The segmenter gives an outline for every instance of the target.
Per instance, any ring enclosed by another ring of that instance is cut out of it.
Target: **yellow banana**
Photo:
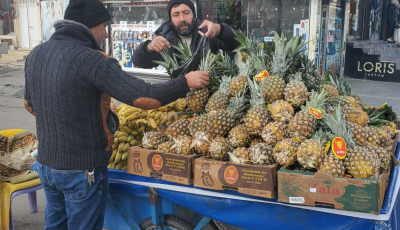
[[[118,138],[114,138],[114,144],[118,144],[119,143],[119,139]]]
[[[115,158],[114,162],[114,164],[115,162],[117,165],[118,161],[119,163],[122,157],[122,152],[120,151],[118,151]]]
[[[128,138],[127,136],[121,136],[120,138],[119,136],[119,141],[122,142],[126,142]]]
[[[129,135],[128,140],[127,138],[127,142],[132,142],[130,141],[134,140],[134,136],[133,135]]]
[[[128,106],[126,104],[122,103],[117,109],[118,112],[117,113],[118,118],[123,112],[124,111],[126,106]]]
[[[132,114],[136,112],[141,112],[142,110],[138,108],[134,107],[129,107],[129,109],[126,109],[122,114],[126,117],[127,117]]]
[[[116,166],[115,169],[120,170],[122,169],[123,163],[121,160]]]
[[[116,164],[117,163],[113,162],[110,168],[113,169],[115,169],[116,165]]]
[[[128,152],[127,151],[123,153],[121,160],[124,161],[128,158]]]
[[[136,146],[138,142],[139,141],[135,139],[130,142],[130,146]]]
[[[152,118],[148,118],[148,120],[150,124],[151,128],[155,129],[157,126],[157,125],[156,121]]]
[[[149,114],[145,111],[141,111],[143,112],[137,112],[132,114],[125,118],[128,120],[133,120],[139,118],[145,117]]]
[[[156,110],[166,112],[168,111],[168,108],[165,106],[161,106],[163,107],[160,107]]]
[[[146,127],[143,123],[143,125],[141,125],[139,129],[136,130],[140,133],[139,134],[143,132],[145,129]]]
[[[117,138],[124,136],[128,136],[129,134],[129,133],[122,131],[121,131],[116,135],[115,136],[115,137],[119,137]]]
[[[123,152],[127,152],[130,146],[130,143],[127,142],[123,148]]]
[[[107,167],[107,168],[111,168],[113,163],[109,163]]]
[[[126,171],[127,165],[124,165],[121,170]]]
[[[122,127],[123,131],[125,131],[127,133],[132,133],[133,130],[127,126],[126,125]]]
[[[114,143],[112,146],[112,148],[113,150],[118,148],[118,143]],[[115,141],[115,139],[119,140],[119,139],[115,138],[114,140]]]
[[[132,137],[133,136],[136,136],[140,133],[136,130],[135,130],[131,132]]]
[[[125,144],[126,143],[123,142],[119,143],[118,150],[118,152],[122,152],[125,145]]]
[[[112,163],[115,159],[116,155],[118,151],[117,149],[114,149],[111,156],[109,160],[109,163]]]
[[[169,111],[168,114],[168,119],[167,117],[168,121],[171,121],[174,115],[172,115],[176,112],[173,110],[171,111]]]

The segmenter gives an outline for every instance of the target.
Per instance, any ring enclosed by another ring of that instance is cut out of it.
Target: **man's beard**
[[[192,34],[193,31],[195,26],[195,20],[193,20],[192,23],[180,22],[177,26],[173,25],[180,36],[186,37]],[[189,28],[180,28],[183,26],[187,26]]]

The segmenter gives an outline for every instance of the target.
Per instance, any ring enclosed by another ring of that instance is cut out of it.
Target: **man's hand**
[[[187,73],[185,76],[189,87],[192,88],[202,88],[206,87],[209,83],[209,73],[205,71],[194,71]]]
[[[164,50],[166,50],[170,48],[171,47],[169,42],[164,37],[160,36],[157,36],[153,38],[153,39],[149,44],[148,42],[147,49],[149,51],[154,51],[160,53]]]
[[[207,20],[205,20],[199,27],[200,30],[198,31],[201,36],[202,36],[205,34],[201,31],[199,31],[205,27],[207,28],[207,33],[206,31],[205,35],[209,40],[209,38],[213,38],[217,36],[219,36],[218,35],[220,31],[220,25]]]

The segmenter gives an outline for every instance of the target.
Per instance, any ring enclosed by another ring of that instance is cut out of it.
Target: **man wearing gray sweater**
[[[124,103],[144,109],[155,109],[185,96],[190,88],[202,88],[208,85],[209,73],[201,71],[195,71],[161,84],[150,84],[129,75],[122,71],[117,61],[102,52],[100,44],[107,36],[106,27],[110,17],[109,12],[99,0],[71,0],[65,14],[65,19],[54,23],[56,31],[49,40],[33,49],[26,60],[25,69],[26,90],[25,95],[25,106],[29,112],[36,116],[37,133],[39,142],[37,159],[39,163],[39,176],[44,186],[47,203],[45,219],[46,225],[45,229],[102,229],[108,186],[107,164],[111,155],[114,133],[118,126],[118,119],[110,110],[110,102],[111,96]]]

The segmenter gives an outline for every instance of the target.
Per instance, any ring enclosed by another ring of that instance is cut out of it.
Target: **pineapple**
[[[395,122],[388,122],[381,126],[382,130],[383,128],[390,136],[392,140],[395,137],[397,126]]]
[[[240,117],[245,109],[247,108],[246,101],[247,101],[244,96],[238,96],[231,102],[225,110],[212,111],[207,114],[208,120],[208,129],[210,133],[211,133],[213,137],[218,136],[224,136],[234,127],[236,123],[236,119]]]
[[[373,134],[371,130],[355,123],[349,122],[350,121],[346,122],[348,130],[349,128],[351,132],[354,140],[359,146],[363,146],[369,143],[367,141],[371,139]],[[375,147],[377,145],[376,143]]]
[[[313,60],[310,60],[307,55],[302,55],[302,59],[301,66],[300,70],[305,74],[302,75],[302,79],[306,86],[309,92],[310,91],[319,91],[322,86],[322,77],[317,73],[317,69],[316,65]]]
[[[209,157],[209,151],[210,144],[212,140],[212,137],[210,133],[206,131],[197,131],[193,136],[192,144],[191,144],[190,148],[194,149],[197,153],[201,154],[206,157]]]
[[[201,116],[192,118],[188,126],[190,133],[193,137],[195,133],[199,131],[207,131],[208,129],[208,117],[204,115]]]
[[[310,100],[306,102],[306,106],[301,106],[301,111],[295,114],[294,118],[289,122],[288,129],[288,134],[292,137],[298,138],[299,140],[303,141],[308,138],[312,136],[316,129],[317,123],[317,118],[308,110],[312,108],[321,111],[321,112],[325,110],[326,93],[322,89],[321,93],[317,93],[313,92]]]
[[[191,145],[192,141],[192,137],[188,136],[181,136],[177,138],[174,138],[174,142],[175,142],[172,148],[175,149],[176,154],[184,155],[188,155],[192,154],[192,150]]]
[[[221,76],[225,75],[230,76],[236,76],[238,73],[238,67],[235,63],[235,62],[231,60],[230,56],[221,52],[218,56],[216,60],[215,75],[217,76]]]
[[[265,143],[258,143],[250,146],[249,151],[249,156],[252,164],[261,165],[269,165],[274,164],[273,152],[273,148],[272,146]]]
[[[248,79],[251,92],[250,108],[247,112],[245,118],[245,124],[247,129],[251,134],[260,135],[262,130],[269,120],[269,118],[264,99],[262,95],[263,84],[266,82],[262,80],[260,84],[254,79]]]
[[[176,149],[173,147],[175,143],[174,141],[168,141],[164,142],[158,145],[158,150],[163,151],[161,152],[168,153],[177,154]]]
[[[345,81],[343,77],[332,75],[327,74],[325,77],[327,81],[335,87],[337,88],[339,95],[338,97],[333,97],[328,99],[329,103],[335,105],[339,104],[343,106],[347,105],[355,108],[358,107],[358,103],[356,99],[353,97],[354,93],[353,93],[350,85]]]
[[[386,147],[392,144],[391,136],[390,135],[387,131],[376,126],[367,126],[366,128],[373,133],[372,134],[372,135],[368,141],[368,143],[372,146],[377,146]]]
[[[188,127],[190,122],[188,120],[184,119],[179,119],[181,120],[177,120],[172,123],[167,127],[166,132],[167,135],[172,138],[176,138],[180,136],[189,135],[190,135],[190,132]]]
[[[272,119],[275,121],[286,123],[290,123],[289,122],[292,118],[294,114],[294,109],[290,103],[286,101],[282,100],[277,100],[271,104],[271,106],[269,110],[271,114]]]
[[[249,149],[245,147],[240,147],[233,150],[233,151],[229,153],[230,161],[234,163],[241,164],[250,164],[249,151]]]
[[[381,147],[377,147],[367,146],[372,154],[373,153],[374,153],[376,158],[380,159],[380,169],[384,172],[388,170],[389,170],[391,163],[392,157],[392,153]]]
[[[325,173],[327,173],[333,176],[334,177],[344,177],[345,175],[346,168],[343,160],[338,158],[337,158],[330,150],[326,156],[325,156],[318,169],[318,172]]]
[[[289,68],[289,64],[290,60],[287,57],[287,53],[285,43],[285,38],[283,32],[280,37],[275,31],[275,37],[274,41],[275,45],[275,49],[272,60],[271,67],[271,71],[272,75],[268,78],[267,78],[263,88],[263,96],[265,101],[269,103],[278,100],[283,99],[284,89],[286,85],[285,81],[283,78],[285,74]]]
[[[335,112],[334,115],[330,114],[326,114],[324,117],[324,122],[329,128],[335,136],[341,137],[345,140],[347,148],[347,154],[344,160],[344,162],[348,172],[355,178],[370,178],[374,176],[379,170],[380,164],[379,159],[377,159],[368,147],[360,146],[356,145],[352,137],[352,132],[346,127],[346,121],[342,117],[341,112],[340,105],[334,108]]]
[[[285,124],[281,122],[272,122],[268,124],[263,128],[261,136],[265,143],[272,146],[275,146],[277,142],[283,140],[286,136],[286,134],[287,128]]]
[[[234,77],[231,82],[229,88],[229,92],[232,97],[235,97],[241,94],[245,93],[247,86],[248,81],[248,77],[250,74],[250,70],[249,66],[245,63],[242,62],[238,64],[239,72],[238,76]]]
[[[250,141],[250,135],[246,128],[246,126],[242,124],[238,125],[229,131],[228,138],[230,142],[233,146],[234,148],[241,147],[245,147]]]
[[[363,109],[359,107],[353,107],[346,105],[342,107],[341,106],[342,112],[342,114],[344,114],[347,121],[349,121],[357,124],[363,127],[367,126],[369,121],[369,117],[367,113],[368,112],[363,111]]]
[[[334,86],[330,84],[323,84],[322,87],[327,93],[327,97],[331,98],[333,97],[337,97],[339,96],[339,92],[337,88]]]
[[[229,160],[229,157],[228,152],[232,151],[233,148],[228,140],[222,137],[217,137],[211,141],[209,149],[209,152],[212,158],[216,160],[227,161]]]
[[[195,88],[190,89],[190,93],[189,91],[186,96],[187,103],[187,107],[196,112],[198,112],[202,111],[207,102],[208,96],[209,96],[209,92],[207,87],[205,87],[201,89]],[[199,66],[199,70],[201,71],[212,72],[215,67],[215,61],[217,57],[217,56],[211,53],[211,51],[208,51],[207,55],[201,59],[201,62]]]
[[[325,152],[324,145],[325,145],[327,141],[324,133],[321,128],[313,135],[311,139],[308,139],[301,143],[297,151],[297,159],[298,161],[304,168],[309,169],[313,169],[313,168],[317,169],[325,156]]]
[[[301,79],[301,73],[299,72],[292,77],[290,81],[286,86],[284,90],[284,99],[289,102],[292,106],[296,108],[297,107],[304,104],[308,97],[308,92],[307,88]]]
[[[291,138],[286,138],[276,144],[273,151],[273,155],[276,162],[281,165],[286,166],[292,165],[297,159],[297,152],[300,142],[297,141]]]
[[[352,96],[356,99],[358,107],[362,107],[360,108],[364,107],[364,104],[362,98],[357,94],[355,93],[354,92]]]
[[[230,95],[229,92],[229,86],[232,80],[231,77],[225,76],[223,76],[218,90],[209,98],[207,103],[205,109],[207,113],[214,110],[220,110],[225,109],[228,105],[230,101],[229,100]]]
[[[169,140],[169,138],[164,134],[160,132],[152,131],[153,132],[148,132],[144,135],[142,140],[143,148],[148,149],[157,149],[159,144],[160,144]]]

